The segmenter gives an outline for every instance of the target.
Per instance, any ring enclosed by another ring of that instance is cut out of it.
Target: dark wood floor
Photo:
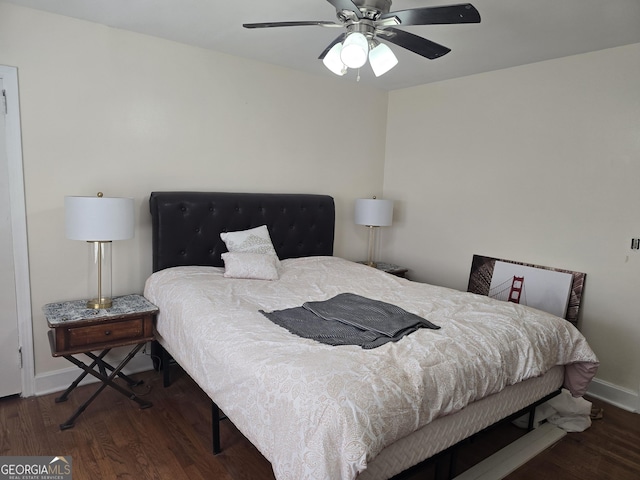
[[[55,404],[53,395],[23,399],[13,398],[0,399],[0,456],[27,455],[71,455],[73,460],[73,476],[74,480],[97,479],[158,479],[273,480],[271,466],[252,445],[227,421],[223,421],[221,435],[224,452],[216,457],[211,453],[210,426],[210,404],[208,399],[186,375],[178,375],[171,387],[163,389],[160,375],[152,371],[135,376],[145,380],[145,385],[135,388],[155,405],[151,408],[141,411],[136,404],[111,389],[105,390],[77,420],[74,428],[61,432],[58,427],[95,389],[96,385],[80,386],[65,403]],[[604,417],[583,433],[570,433],[555,445],[509,476],[510,480],[537,480],[544,478],[571,480],[635,480],[640,478],[640,416],[594,400],[594,406],[604,407]],[[524,433],[511,425],[505,425],[464,447],[458,457],[458,473]],[[433,477],[434,465],[427,464],[418,472],[411,472],[410,479],[428,479]]]

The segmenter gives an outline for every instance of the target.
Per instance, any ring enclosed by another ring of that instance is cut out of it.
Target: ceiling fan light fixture
[[[398,60],[391,49],[386,44],[380,43],[369,51],[369,61],[376,78],[386,73],[398,64]]]
[[[382,37],[385,41],[431,60],[438,58],[450,52],[450,48],[396,27],[406,27],[426,25],[444,25],[481,23],[481,16],[477,9],[469,3],[451,5],[419,7],[390,12],[392,0],[326,0],[336,8],[337,20],[331,21],[285,21],[279,22],[245,23],[242,27],[250,29],[280,27],[313,26],[343,28],[347,30],[332,41],[322,52],[319,57],[328,69],[340,76],[345,75],[349,68],[358,70],[357,79],[360,79],[360,69],[369,59],[376,77],[381,76],[397,65],[398,60],[388,46],[381,45],[376,36]]]
[[[356,69],[361,67],[366,63],[369,51],[368,40],[362,33],[354,32],[348,35],[343,43],[340,55],[341,60],[343,64],[350,68]]]
[[[347,70],[347,66],[343,63],[341,59],[342,43],[336,43],[327,53],[323,59],[324,65],[332,72],[337,75],[342,76],[346,74]]]

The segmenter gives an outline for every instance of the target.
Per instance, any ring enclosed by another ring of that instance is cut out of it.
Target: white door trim
[[[28,254],[25,196],[19,108],[18,73],[17,67],[0,66],[0,73],[7,96],[7,105],[6,128],[10,201],[11,205],[11,218],[12,226],[18,324],[19,337],[22,351],[22,396],[31,396],[35,394],[35,376],[33,334]]]

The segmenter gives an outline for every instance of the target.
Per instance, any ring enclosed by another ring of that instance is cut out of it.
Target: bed
[[[155,192],[150,195],[154,272],[146,282],[145,296],[160,308],[156,326],[159,349],[169,354],[188,373],[243,434],[270,460],[277,479],[389,479],[497,422],[544,400],[564,386],[577,396],[584,393],[598,366],[597,359],[584,338],[571,323],[540,311],[478,295],[410,281],[332,255],[335,215],[333,198],[323,195],[291,194],[251,194],[204,192]],[[393,304],[438,324],[440,330],[422,328],[400,339],[369,350],[356,345],[330,346],[292,333],[269,320],[263,313],[296,307],[307,301],[322,301],[346,292]],[[227,249],[220,233],[243,231],[265,225],[277,255],[277,280],[228,278],[223,257]]]

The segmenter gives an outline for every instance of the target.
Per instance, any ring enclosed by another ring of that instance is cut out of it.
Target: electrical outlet
[[[631,250],[640,250],[640,238],[632,238],[631,241]]]

